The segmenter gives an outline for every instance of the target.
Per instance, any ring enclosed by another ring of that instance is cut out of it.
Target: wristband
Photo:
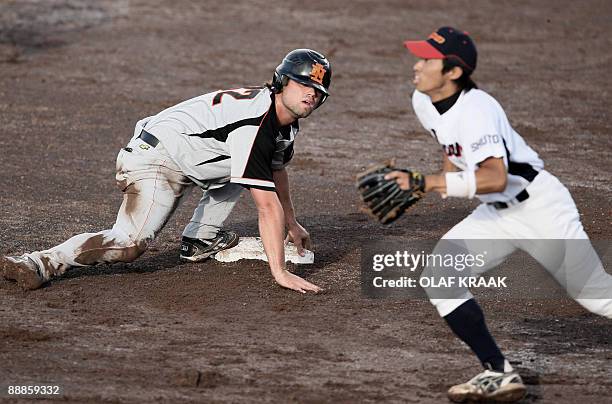
[[[446,182],[446,194],[450,197],[456,197],[473,198],[476,192],[476,180],[474,171],[461,171],[459,172],[448,172],[445,174]]]

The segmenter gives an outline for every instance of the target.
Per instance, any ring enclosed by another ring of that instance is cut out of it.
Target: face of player
[[[296,119],[308,117],[320,102],[322,94],[317,90],[311,87],[304,85],[293,80],[289,80],[286,86],[284,86],[282,91],[280,94],[280,100],[284,110],[295,120]]]
[[[419,59],[415,64],[413,68],[414,74],[413,83],[417,90],[429,96],[435,102],[451,96],[457,91],[457,86],[453,81],[454,77],[453,70],[442,74],[443,64],[442,59]]]

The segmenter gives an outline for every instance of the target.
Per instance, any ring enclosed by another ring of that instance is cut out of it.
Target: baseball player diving
[[[332,72],[330,64],[324,55],[310,49],[297,49],[287,54],[275,71],[272,82],[260,87],[248,87],[208,93],[180,103],[137,122],[132,140],[117,154],[116,181],[123,194],[123,201],[112,229],[94,233],[79,234],[51,249],[14,256],[3,257],[0,261],[0,270],[6,279],[13,280],[26,289],[35,289],[71,268],[107,263],[130,262],[141,256],[162,229],[185,195],[196,186],[203,190],[203,195],[190,222],[184,230],[181,247],[181,257],[196,262],[239,243],[237,234],[221,228],[244,188],[248,189],[257,207],[259,230],[273,277],[280,286],[304,293],[321,291],[319,287],[286,270],[284,251],[285,229],[288,241],[293,241],[301,254],[310,244],[309,234],[296,219],[290,193],[286,165],[292,160],[294,140],[299,131],[298,120],[307,117],[328,98]]]
[[[606,273],[581,224],[576,206],[568,190],[552,175],[543,169],[544,164],[537,154],[511,126],[500,104],[489,94],[479,89],[471,78],[477,63],[477,50],[469,34],[450,27],[442,27],[422,41],[405,41],[405,47],[418,59],[414,66],[412,106],[421,124],[443,148],[443,169],[441,174],[425,175],[409,170],[399,170],[390,166],[360,175],[358,179],[359,191],[368,211],[383,223],[390,223],[425,193],[435,191],[444,197],[469,198],[477,197],[482,203],[467,217],[447,232],[433,251],[440,253],[454,243],[466,246],[468,251],[488,251],[487,264],[480,268],[472,268],[472,274],[479,276],[497,265],[518,248],[527,252],[546,268],[580,304],[593,313],[612,318],[612,276]],[[503,355],[487,328],[481,308],[467,288],[456,287],[442,293],[426,287],[430,300],[455,334],[472,349],[484,367],[484,371],[465,383],[450,387],[448,395],[452,401],[481,400],[516,401],[525,395],[526,389],[520,377]],[[423,274],[432,274],[435,268],[426,267]]]

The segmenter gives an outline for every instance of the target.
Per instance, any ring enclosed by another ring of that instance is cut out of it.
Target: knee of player
[[[436,299],[430,298],[430,302],[434,305],[439,315],[444,318],[448,316],[455,311],[461,306],[468,301],[474,297],[469,294],[465,294],[462,298],[458,297],[452,298],[446,298]]]
[[[134,241],[128,238],[124,238],[116,234],[111,233],[105,236],[97,235],[88,240],[78,251],[74,261],[79,264],[84,265],[95,265],[104,263],[127,262],[133,261],[145,252],[152,239],[145,239]]]
[[[124,249],[123,250],[122,257],[121,261],[126,262],[131,262],[135,260],[143,254],[147,249],[150,243],[149,241],[145,240],[139,240]]]
[[[141,234],[137,236],[132,235],[122,234],[123,241],[120,243],[124,246],[120,251],[121,256],[119,260],[122,262],[131,262],[135,260],[143,254],[147,249],[155,237],[152,235]]]

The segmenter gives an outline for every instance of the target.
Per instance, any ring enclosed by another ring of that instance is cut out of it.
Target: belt
[[[146,143],[153,147],[155,147],[159,144],[159,140],[153,135],[143,129],[138,137],[138,138],[142,140]]]
[[[499,210],[508,208],[509,207],[520,203],[528,199],[529,198],[529,194],[525,188],[524,190],[517,194],[514,198],[509,201],[505,202],[490,202],[486,204],[493,206],[494,208]]]

